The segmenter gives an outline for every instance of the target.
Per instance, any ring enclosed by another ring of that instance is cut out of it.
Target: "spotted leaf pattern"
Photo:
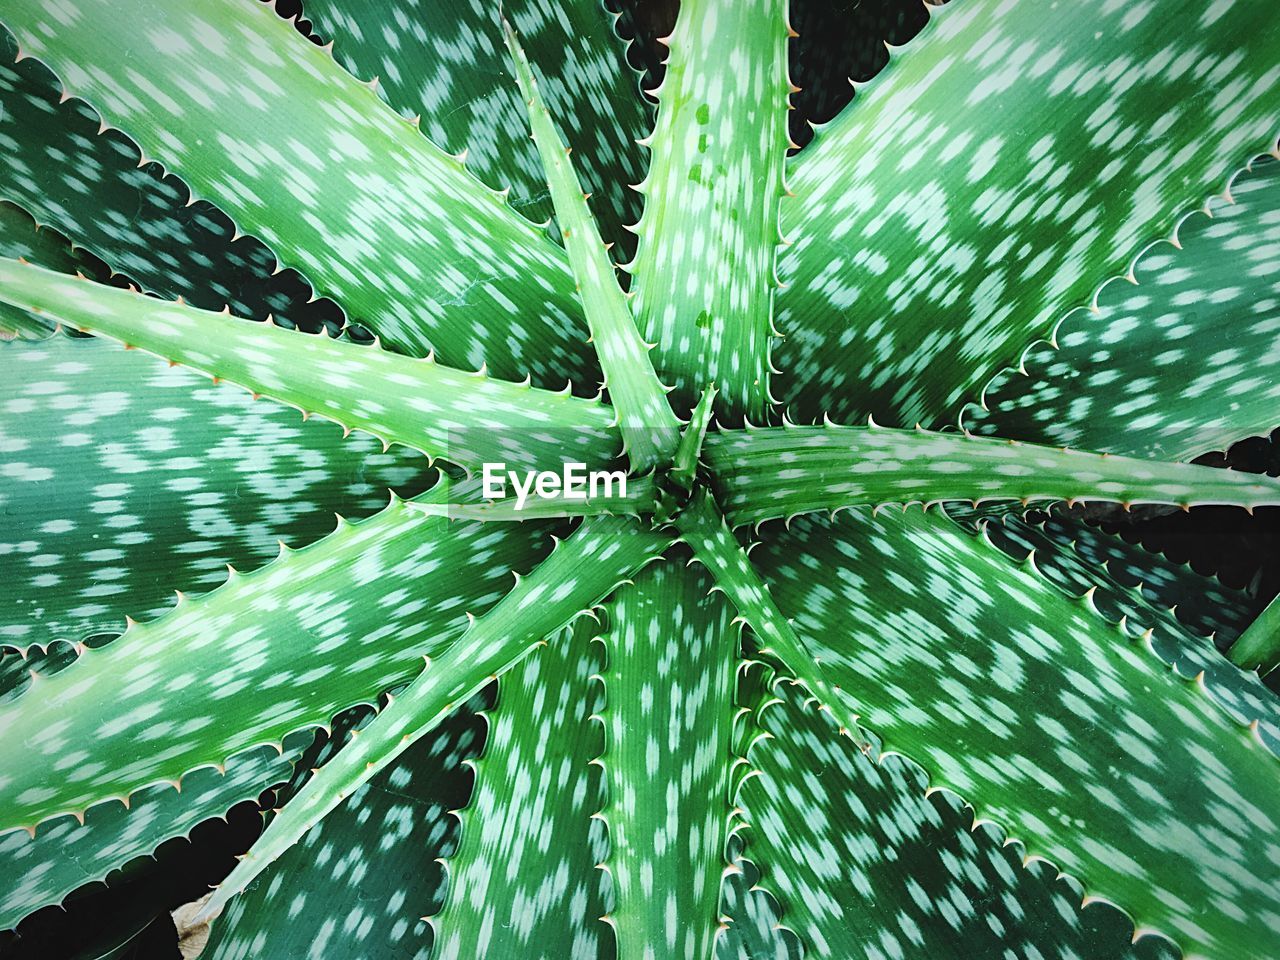
[[[186,835],[201,822],[213,816],[222,816],[240,801],[256,800],[263,790],[288,778],[291,764],[301,746],[292,739],[281,752],[268,745],[241,754],[226,764],[225,772],[210,767],[194,771],[183,780],[181,791],[168,784],[143,788],[130,797],[130,805],[106,804],[90,808],[82,821],[71,814],[42,824],[33,837],[23,830],[0,834],[0,866],[14,882],[0,893],[0,929],[14,926],[22,917],[46,905],[61,902],[69,893],[91,881],[104,881],[111,872],[152,853],[165,841]]]
[[[601,732],[596,713],[603,703],[597,675],[603,664],[597,620],[584,616],[503,675],[483,757],[475,761],[474,795],[461,813],[461,838],[456,852],[446,861],[450,887],[441,912],[430,921],[437,938],[436,960],[468,960],[472,957],[528,957],[532,960],[590,960],[611,956],[612,939],[605,919],[608,908],[605,874],[598,868],[607,842],[602,822],[592,817],[601,808],[603,787],[599,767],[591,762],[601,751]]]
[[[342,322],[342,312],[331,300],[315,300],[313,290],[293,269],[281,269],[274,254],[255,237],[241,235],[226,214],[204,199],[193,199],[187,186],[156,162],[142,157],[136,144],[118,130],[105,127],[99,113],[79,98],[65,98],[63,86],[44,64],[28,56],[18,61],[18,41],[0,24],[0,139],[6,150],[6,163],[0,170],[0,195],[29,213],[43,228],[51,226],[77,242],[75,260],[82,260],[84,247],[145,290],[169,299],[180,297],[207,310],[229,307],[235,314],[261,320],[271,314],[279,324],[315,330]],[[27,257],[54,270],[62,267]],[[81,264],[83,272],[105,279]]]
[[[731,522],[738,524],[863,504],[932,503],[953,500],[1013,499],[1024,503],[1043,500],[1103,500],[1178,504],[1222,503],[1249,506],[1280,503],[1280,482],[1268,477],[1208,467],[1053,448],[1013,441],[916,430],[828,425],[821,427],[783,427],[719,433],[707,439],[706,460],[721,481],[721,501]]]
[[[756,740],[751,752],[755,775],[745,779],[738,797],[749,823],[747,851],[767,865],[762,881],[782,900],[782,923],[809,945],[808,957],[875,958],[925,956],[969,960],[976,957],[1176,958],[1178,954],[1168,942],[1130,944],[1125,919],[1104,903],[1081,908],[1079,890],[1044,864],[1027,869],[1017,844],[1005,845],[992,825],[977,823],[955,794],[943,790],[926,794],[927,781],[918,767],[898,756],[885,756],[878,764],[835,735],[824,715],[802,702],[794,687],[781,685],[776,696],[758,705],[759,721],[768,736]]]
[[[799,422],[823,416],[850,423],[871,414],[891,426],[946,426],[996,372],[1072,308],[1086,304],[1105,277],[1125,273],[1131,258],[1222,185],[1244,158],[1273,148],[1280,122],[1273,93],[1280,82],[1280,26],[1265,0],[1123,4],[1102,0],[1036,3],[979,0],[936,7],[921,34],[797,157],[787,176],[797,201],[783,205],[783,230],[793,242],[779,257],[778,329],[784,335],[773,362],[784,372],[774,392]]]
[[[658,90],[658,118],[651,138],[651,166],[641,189],[646,201],[633,265],[636,316],[647,339],[657,344],[653,356],[660,375],[674,388],[673,401],[682,414],[693,406],[706,384],[718,386],[717,412],[733,420],[761,420],[768,402],[769,353],[780,201],[784,192],[783,161],[788,144],[787,22],[785,0],[685,0],[672,37],[665,77]]]
[[[627,187],[643,179],[644,159],[636,140],[649,131],[651,110],[626,59],[611,16],[598,0],[507,0],[500,6],[456,0],[397,0],[393,4],[368,0],[307,0],[302,10],[322,39],[334,42],[333,56],[356,77],[378,77],[378,92],[405,118],[418,118],[424,136],[451,153],[466,153],[466,166],[493,189],[508,190],[511,205],[534,223],[548,220],[552,214],[541,161],[523,131],[525,108],[513,84],[495,84],[495,77],[513,75],[499,23],[500,13],[514,24],[535,67],[551,113],[574,151],[575,165],[596,201],[593,207],[606,240],[626,246],[635,240],[624,227],[635,223],[640,213],[639,196]]]
[[[362,737],[328,764],[283,811],[209,901],[202,913],[211,916],[320,819],[418,739],[441,722],[452,710],[560,629],[606,597],[626,576],[660,556],[672,538],[628,519],[602,516],[587,518],[577,530],[483,616],[476,619],[458,641],[436,658],[428,657],[428,667],[366,731]]]
[[[610,917],[620,955],[643,957],[709,957],[719,923],[721,878],[724,873],[730,811],[728,777],[737,631],[730,627],[730,606],[713,589],[714,581],[699,568],[682,569],[670,562],[648,568],[618,592],[608,608],[609,630],[605,636],[609,665],[604,673],[606,746],[602,758],[610,799],[601,814],[609,830],[608,872],[613,879],[616,903]]]
[[[509,590],[511,570],[531,569],[549,546],[547,529],[536,524],[480,525],[423,517],[396,500],[379,514],[359,523],[344,523],[330,536],[246,575],[232,575],[224,585],[202,597],[185,599],[157,620],[132,624],[118,640],[83,654],[76,663],[44,679],[38,694],[0,703],[0,727],[5,730],[0,778],[6,798],[0,829],[30,827],[53,816],[75,812],[155,783],[178,781],[196,767],[216,766],[261,743],[278,742],[291,731],[322,725],[341,710],[415,676],[426,655],[437,656],[464,633],[469,615],[483,612]],[[465,561],[472,575],[460,582],[450,572]]]
[[[1107,620],[1140,631],[1150,630],[1149,643],[1154,654],[1185,676],[1204,676],[1206,691],[1227,713],[1245,724],[1258,721],[1257,734],[1272,751],[1280,754],[1280,701],[1251,674],[1235,668],[1221,654],[1257,616],[1260,602],[1207,577],[1095,530],[1031,524],[1014,515],[981,525],[982,533],[991,543],[1019,562],[1026,562],[1052,584],[1079,598],[1088,595],[1088,602]],[[1142,576],[1146,582],[1134,583],[1134,575]]]
[[[751,554],[781,606],[813,649],[823,674],[842,690],[868,730],[884,739],[884,750],[905,755],[924,767],[935,786],[948,788],[974,806],[978,817],[998,824],[1027,851],[1086,881],[1088,893],[1120,904],[1140,930],[1158,929],[1190,954],[1263,959],[1276,951],[1275,892],[1280,861],[1274,830],[1280,763],[1247,728],[1226,716],[1194,681],[1173,672],[1142,643],[1030,573],[1010,567],[999,552],[940,518],[910,514],[879,517],[850,512],[834,522],[803,518],[766,540]]]
[[[465,766],[477,756],[485,741],[485,724],[478,712],[484,700],[478,696],[347,800],[256,880],[212,927],[211,939],[203,954],[213,960],[249,960],[270,952],[280,956],[317,957],[329,956],[414,958],[424,960],[432,954],[430,927],[421,914],[437,911],[446,886],[443,867],[432,859],[447,853],[457,842],[456,820],[449,812],[465,800],[470,776]]]
[[[368,433],[387,443],[401,444],[470,469],[489,461],[530,468],[562,461],[565,454],[599,465],[612,459],[616,451],[612,409],[600,403],[450,368],[429,359],[416,360],[368,345],[256,323],[58,274],[12,260],[0,260],[0,299],[27,310],[54,317],[80,330],[101,334],[294,407]]]
[[[1280,163],[1267,156],[1232,182],[1228,197],[1214,197],[1203,212],[1192,213],[1178,228],[1178,246],[1160,245],[1143,254],[1135,267],[1136,285],[1119,279],[1101,290],[1094,311],[1075,311],[1062,320],[1052,342],[1033,344],[1017,369],[1002,371],[986,388],[983,405],[967,407],[963,422],[974,432],[1055,444],[1081,445],[1114,453],[1184,460],[1227,447],[1244,437],[1268,434],[1277,425],[1277,372],[1280,368],[1280,219],[1275,213],[1280,192]]]
[[[197,195],[218,203],[242,230],[258,236],[289,265],[297,265],[321,292],[339,299],[351,317],[377,330],[387,342],[420,356],[434,347],[442,361],[518,380],[529,374],[542,382],[594,378],[561,250],[468,173],[462,163],[431,144],[321,49],[311,44],[267,4],[214,0],[193,11],[143,4],[21,2],[7,4],[3,19],[24,53],[47,62],[71,92],[95,104],[109,124],[123,126],[144,151],[178,172]]]
[[[435,477],[424,457],[398,445],[386,451],[370,436],[358,433],[344,439],[341,428],[261,400],[229,384],[215,385],[197,374],[103,339],[56,336],[41,342],[0,343],[0,446],[4,483],[0,487],[0,578],[7,586],[0,601],[0,643],[22,648],[122,631],[126,616],[153,619],[173,605],[174,591],[198,593],[223,583],[228,563],[245,573],[278,556],[281,542],[299,548],[332,532],[335,513],[356,520],[385,508],[388,488],[405,497],[420,494]]]
[[[605,377],[610,399],[615,408],[629,463],[637,473],[652,470],[670,458],[678,441],[677,423],[638,332],[608,253],[604,246],[567,150],[549,115],[528,60],[510,24],[504,21],[506,40],[514,60],[521,93],[528,105],[530,125],[545,171],[558,222],[575,278],[577,289]]]

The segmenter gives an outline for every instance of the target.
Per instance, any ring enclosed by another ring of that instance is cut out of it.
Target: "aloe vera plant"
[[[308,0],[303,10],[321,45],[259,0],[2,0],[0,215],[0,611],[0,859],[0,922],[10,927],[272,787],[277,801],[255,846],[193,914],[212,925],[205,957],[1063,957],[1275,958],[1280,949],[1280,708],[1260,679],[1280,662],[1277,610],[1116,537],[1027,514],[1051,503],[1278,505],[1280,481],[1191,462],[1275,426],[1280,384],[1280,10],[1264,0],[1146,3],[953,0],[801,150],[787,136],[798,46],[784,0],[683,0],[660,84],[646,99],[611,15],[595,0],[462,3]],[[570,499],[571,465],[619,480],[616,491]],[[493,474],[523,484],[519,498],[487,491]]]

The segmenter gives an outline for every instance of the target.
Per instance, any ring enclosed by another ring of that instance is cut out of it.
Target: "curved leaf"
[[[385,507],[389,488],[406,497],[420,493],[436,476],[423,457],[399,445],[385,452],[379,442],[362,433],[346,438],[335,424],[301,420],[295,410],[259,401],[232,385],[212,385],[204,377],[103,339],[54,336],[42,342],[0,344],[0,448],[4,453],[0,491],[0,580],[7,585],[0,603],[0,643],[26,647],[121,631],[126,613],[145,620],[171,607],[175,590],[198,593],[224,581],[227,563],[248,571],[277,556],[281,541],[300,547],[330,533],[335,513],[358,520]]]
[[[783,208],[784,231],[793,242],[779,258],[778,328],[784,336],[773,361],[783,371],[774,394],[801,420],[857,421],[869,414],[890,425],[943,426],[1031,341],[1046,334],[1067,310],[1089,301],[1103,279],[1126,272],[1129,260],[1211,192],[1247,157],[1273,148],[1280,121],[1273,92],[1280,83],[1280,16],[1268,0],[1205,4],[1192,0],[1133,6],[1103,0],[1050,4],[970,0],[939,8],[902,57],[890,64],[794,162],[788,180],[798,199]]]
[[[972,431],[1046,443],[1079,445],[1120,454],[1186,460],[1227,447],[1244,437],[1268,434],[1280,421],[1280,215],[1280,162],[1266,157],[1231,183],[1230,199],[1216,198],[1178,227],[1178,247],[1162,245],[1145,253],[1135,266],[1136,286],[1117,280],[1100,291],[1095,310],[1072,312],[1057,327],[1053,342],[1030,346],[1018,369],[1004,370],[987,385],[982,407],[969,406],[963,420]]]
[[[541,383],[596,376],[581,343],[581,328],[561,250],[465,171],[461,162],[431,145],[326,53],[302,37],[267,4],[209,0],[196,10],[103,0],[51,7],[40,0],[14,0],[3,14],[25,53],[46,61],[75,95],[85,97],[140,144],[146,154],[158,156],[187,180],[194,194],[217,202],[243,230],[257,235],[360,321],[403,350],[422,356],[433,346],[444,363],[475,368],[484,363],[499,377],[516,380],[530,374]],[[290,176],[278,176],[280,164],[289,164]]]
[[[1113,901],[1129,914],[1138,928],[1162,932],[1189,953],[1263,960],[1276,952],[1280,927],[1274,894],[1280,879],[1280,848],[1276,841],[1280,763],[1248,730],[1226,716],[1199,685],[1170,671],[1141,643],[1033,575],[1011,567],[999,552],[943,520],[907,514],[878,520],[850,513],[829,526],[803,517],[752,552],[781,605],[818,654],[821,674],[844,692],[870,730],[885,738],[884,749],[916,759],[938,786],[952,789],[1036,856],[1079,878],[1091,895]]]

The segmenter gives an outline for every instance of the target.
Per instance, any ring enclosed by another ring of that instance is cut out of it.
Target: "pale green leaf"
[[[1270,604],[1248,629],[1234,642],[1228,652],[1232,661],[1244,670],[1255,671],[1264,676],[1280,665],[1280,601],[1274,600]]]
[[[511,571],[531,569],[549,546],[546,525],[481,525],[422,517],[397,500],[377,516],[356,524],[344,523],[330,536],[246,575],[231,575],[225,585],[201,597],[183,600],[170,612],[153,621],[135,624],[107,646],[89,651],[15,700],[0,703],[0,726],[6,733],[0,748],[0,776],[6,800],[0,812],[0,830],[32,826],[49,817],[78,811],[153,784],[177,781],[196,767],[217,766],[255,745],[278,742],[291,731],[326,724],[337,712],[415,676],[425,655],[438,656],[465,632],[469,614],[483,613],[510,589]]]
[[[69,277],[0,258],[0,300],[54,317],[81,330],[102,334],[259,394],[371,434],[387,443],[402,444],[471,469],[487,462],[507,462],[512,468],[545,469],[569,457],[598,465],[613,459],[617,445],[612,410],[601,403],[452,369],[429,360],[417,360],[365,345],[243,320]]]
[[[730,737],[739,631],[730,625],[731,608],[720,595],[710,592],[715,582],[698,568],[683,569],[671,562],[649,568],[619,590],[608,607],[609,629],[605,635],[609,663],[603,674],[606,701],[603,711],[606,745],[601,759],[610,797],[601,814],[609,830],[610,850],[605,864],[614,882],[616,904],[610,916],[621,957],[711,957],[720,915],[720,886],[726,866],[726,843],[731,811],[728,773],[732,757]]]
[[[677,409],[689,410],[709,383],[720,388],[716,411],[733,421],[762,421],[769,402],[770,348],[780,201],[784,193],[783,164],[787,147],[787,28],[785,0],[686,0],[681,4],[659,97],[658,119],[651,140],[652,158],[643,189],[646,200],[633,272],[636,316],[647,340],[657,343],[652,359],[665,381],[673,384]]]
[[[515,61],[520,90],[527,103],[532,134],[542,160],[560,228],[588,324],[633,472],[645,472],[667,464],[679,440],[678,425],[648,356],[648,346],[641,340],[612,262],[600,236],[572,162],[544,104],[528,60],[509,24],[504,21],[505,39]]]
[[[1025,503],[1046,500],[1164,503],[1185,507],[1206,503],[1248,506],[1280,504],[1280,481],[1268,477],[1203,466],[1115,456],[981,437],[871,426],[849,427],[829,424],[821,427],[785,427],[718,432],[707,439],[704,457],[717,479],[724,511],[734,525],[850,506],[1010,499]]]
[[[363,732],[360,738],[328,764],[281,813],[204,908],[204,915],[211,916],[334,807],[403,752],[412,742],[432,729],[457,706],[576,617],[605,598],[622,579],[661,554],[672,538],[641,527],[634,521],[611,517],[591,517],[482,617],[475,619],[459,641],[432,659],[417,680]]]

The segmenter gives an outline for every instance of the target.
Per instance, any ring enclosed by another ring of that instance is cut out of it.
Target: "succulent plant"
[[[1027,510],[1052,503],[1280,505],[1280,481],[1191,462],[1275,426],[1280,384],[1280,9],[1267,1],[953,0],[801,150],[788,137],[790,30],[786,0],[684,0],[650,101],[600,0],[459,3],[308,0],[301,25],[256,0],[2,0],[0,221],[0,556],[4,697],[0,702],[0,923],[8,927],[273,787],[276,806],[256,844],[194,914],[213,923],[205,957],[958,957],[1200,957],[1259,960],[1280,956],[1280,709],[1260,678],[1280,661],[1280,610],[1116,537]],[[596,496],[554,496],[580,467],[626,480]],[[508,473],[536,494],[496,498],[479,480]]]

